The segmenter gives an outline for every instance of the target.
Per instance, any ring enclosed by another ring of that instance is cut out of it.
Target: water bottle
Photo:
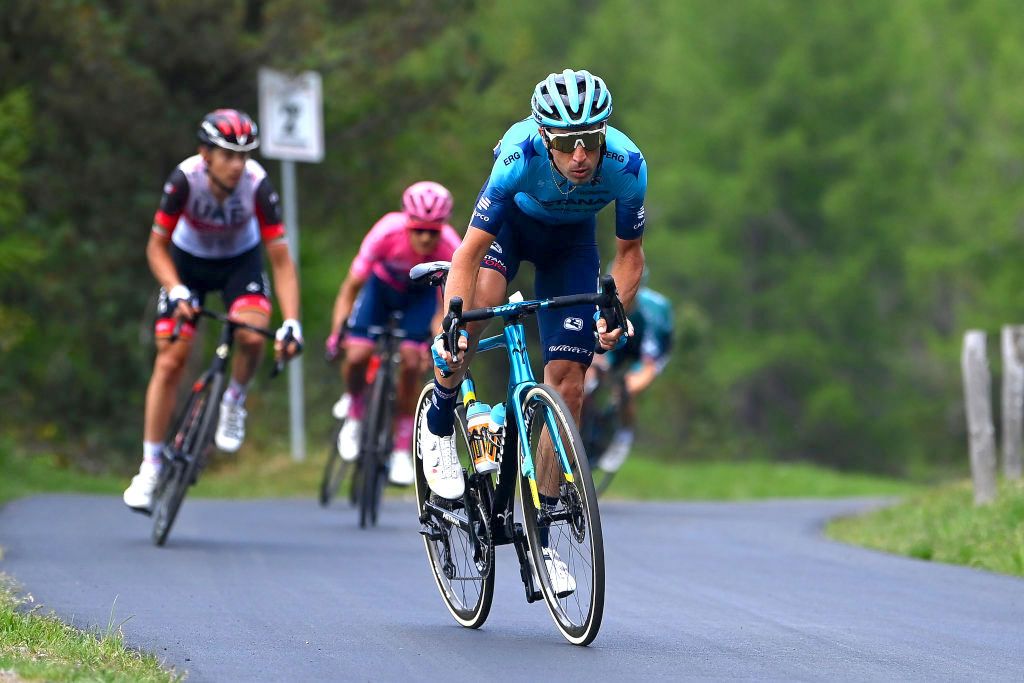
[[[494,435],[503,434],[505,423],[505,407],[503,403],[499,403],[494,405],[490,412],[490,416],[488,424],[488,428],[493,436]]]
[[[478,473],[494,472],[498,468],[495,456],[490,432],[488,428],[491,414],[491,406],[485,403],[477,401],[470,404],[467,410],[467,428],[469,435],[474,466]]]

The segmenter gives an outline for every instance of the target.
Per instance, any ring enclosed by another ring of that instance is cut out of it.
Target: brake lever
[[[294,337],[291,329],[288,329],[282,339],[282,349],[285,349],[292,343],[296,344],[297,350],[293,357],[302,353],[303,349],[303,344]],[[274,365],[270,373],[270,378],[272,379],[279,375],[283,370],[288,361],[282,357],[275,360]]]

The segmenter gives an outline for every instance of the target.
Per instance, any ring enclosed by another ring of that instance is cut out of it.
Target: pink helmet
[[[453,204],[452,194],[443,186],[438,183],[430,181],[420,181],[407,188],[403,193],[402,202],[403,211],[414,221],[428,223],[442,223],[449,217]]]

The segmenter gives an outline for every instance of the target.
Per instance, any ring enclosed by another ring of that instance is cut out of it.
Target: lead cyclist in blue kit
[[[505,301],[508,283],[515,277],[523,260],[535,265],[535,294],[538,298],[596,292],[600,263],[596,237],[596,213],[614,201],[616,205],[616,255],[611,269],[623,304],[629,308],[639,287],[644,264],[643,241],[647,165],[638,147],[623,133],[607,124],[612,111],[612,96],[603,80],[586,71],[569,69],[551,74],[536,85],[531,102],[532,116],[511,126],[495,148],[492,170],[479,195],[463,243],[455,252],[447,279],[445,310],[452,296],[462,297],[466,309],[498,305]],[[432,348],[436,368],[433,395],[420,432],[423,473],[433,494],[453,501],[464,495],[464,481],[453,437],[455,404],[465,368],[486,323],[476,323],[462,333],[455,357],[444,347],[444,335],[437,335]],[[609,330],[605,320],[597,319],[593,305],[538,312],[544,360],[544,382],[558,390],[578,422],[583,398],[584,375],[593,358],[595,328],[600,346],[609,351],[619,342],[623,329]],[[544,549],[548,570],[559,592],[575,590],[575,581],[554,550]],[[542,504],[545,500],[545,484],[557,487],[557,473],[537,471]],[[442,326],[447,330],[451,322],[447,315]]]

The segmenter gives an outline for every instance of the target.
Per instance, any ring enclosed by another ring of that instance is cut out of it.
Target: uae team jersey
[[[599,173],[593,182],[575,187],[557,172],[550,161],[536,122],[529,118],[512,126],[505,134],[494,151],[495,158],[491,173],[478,198],[470,225],[496,235],[505,221],[507,212],[513,204],[526,214],[544,224],[553,225],[578,223],[594,215],[611,202],[616,201],[616,236],[630,241],[641,237],[645,228],[644,203],[647,181],[647,164],[639,149],[626,135],[611,126],[607,127],[607,147]]]
[[[409,270],[417,264],[438,260],[450,260],[461,240],[457,232],[448,223],[442,226],[440,240],[432,253],[425,255],[417,254],[411,245],[406,231],[409,219],[403,212],[392,212],[383,216],[373,227],[365,237],[351,267],[352,274],[358,277],[367,277],[371,272],[382,281],[399,292],[403,292],[409,287]]]
[[[236,188],[222,203],[211,192],[206,163],[199,154],[183,161],[172,173],[165,185],[159,208],[154,219],[153,231],[169,237],[178,248],[193,256],[206,259],[221,259],[234,257],[257,246],[261,238],[266,242],[282,238],[285,232],[282,220],[279,197],[262,166],[254,160],[248,160]]]

